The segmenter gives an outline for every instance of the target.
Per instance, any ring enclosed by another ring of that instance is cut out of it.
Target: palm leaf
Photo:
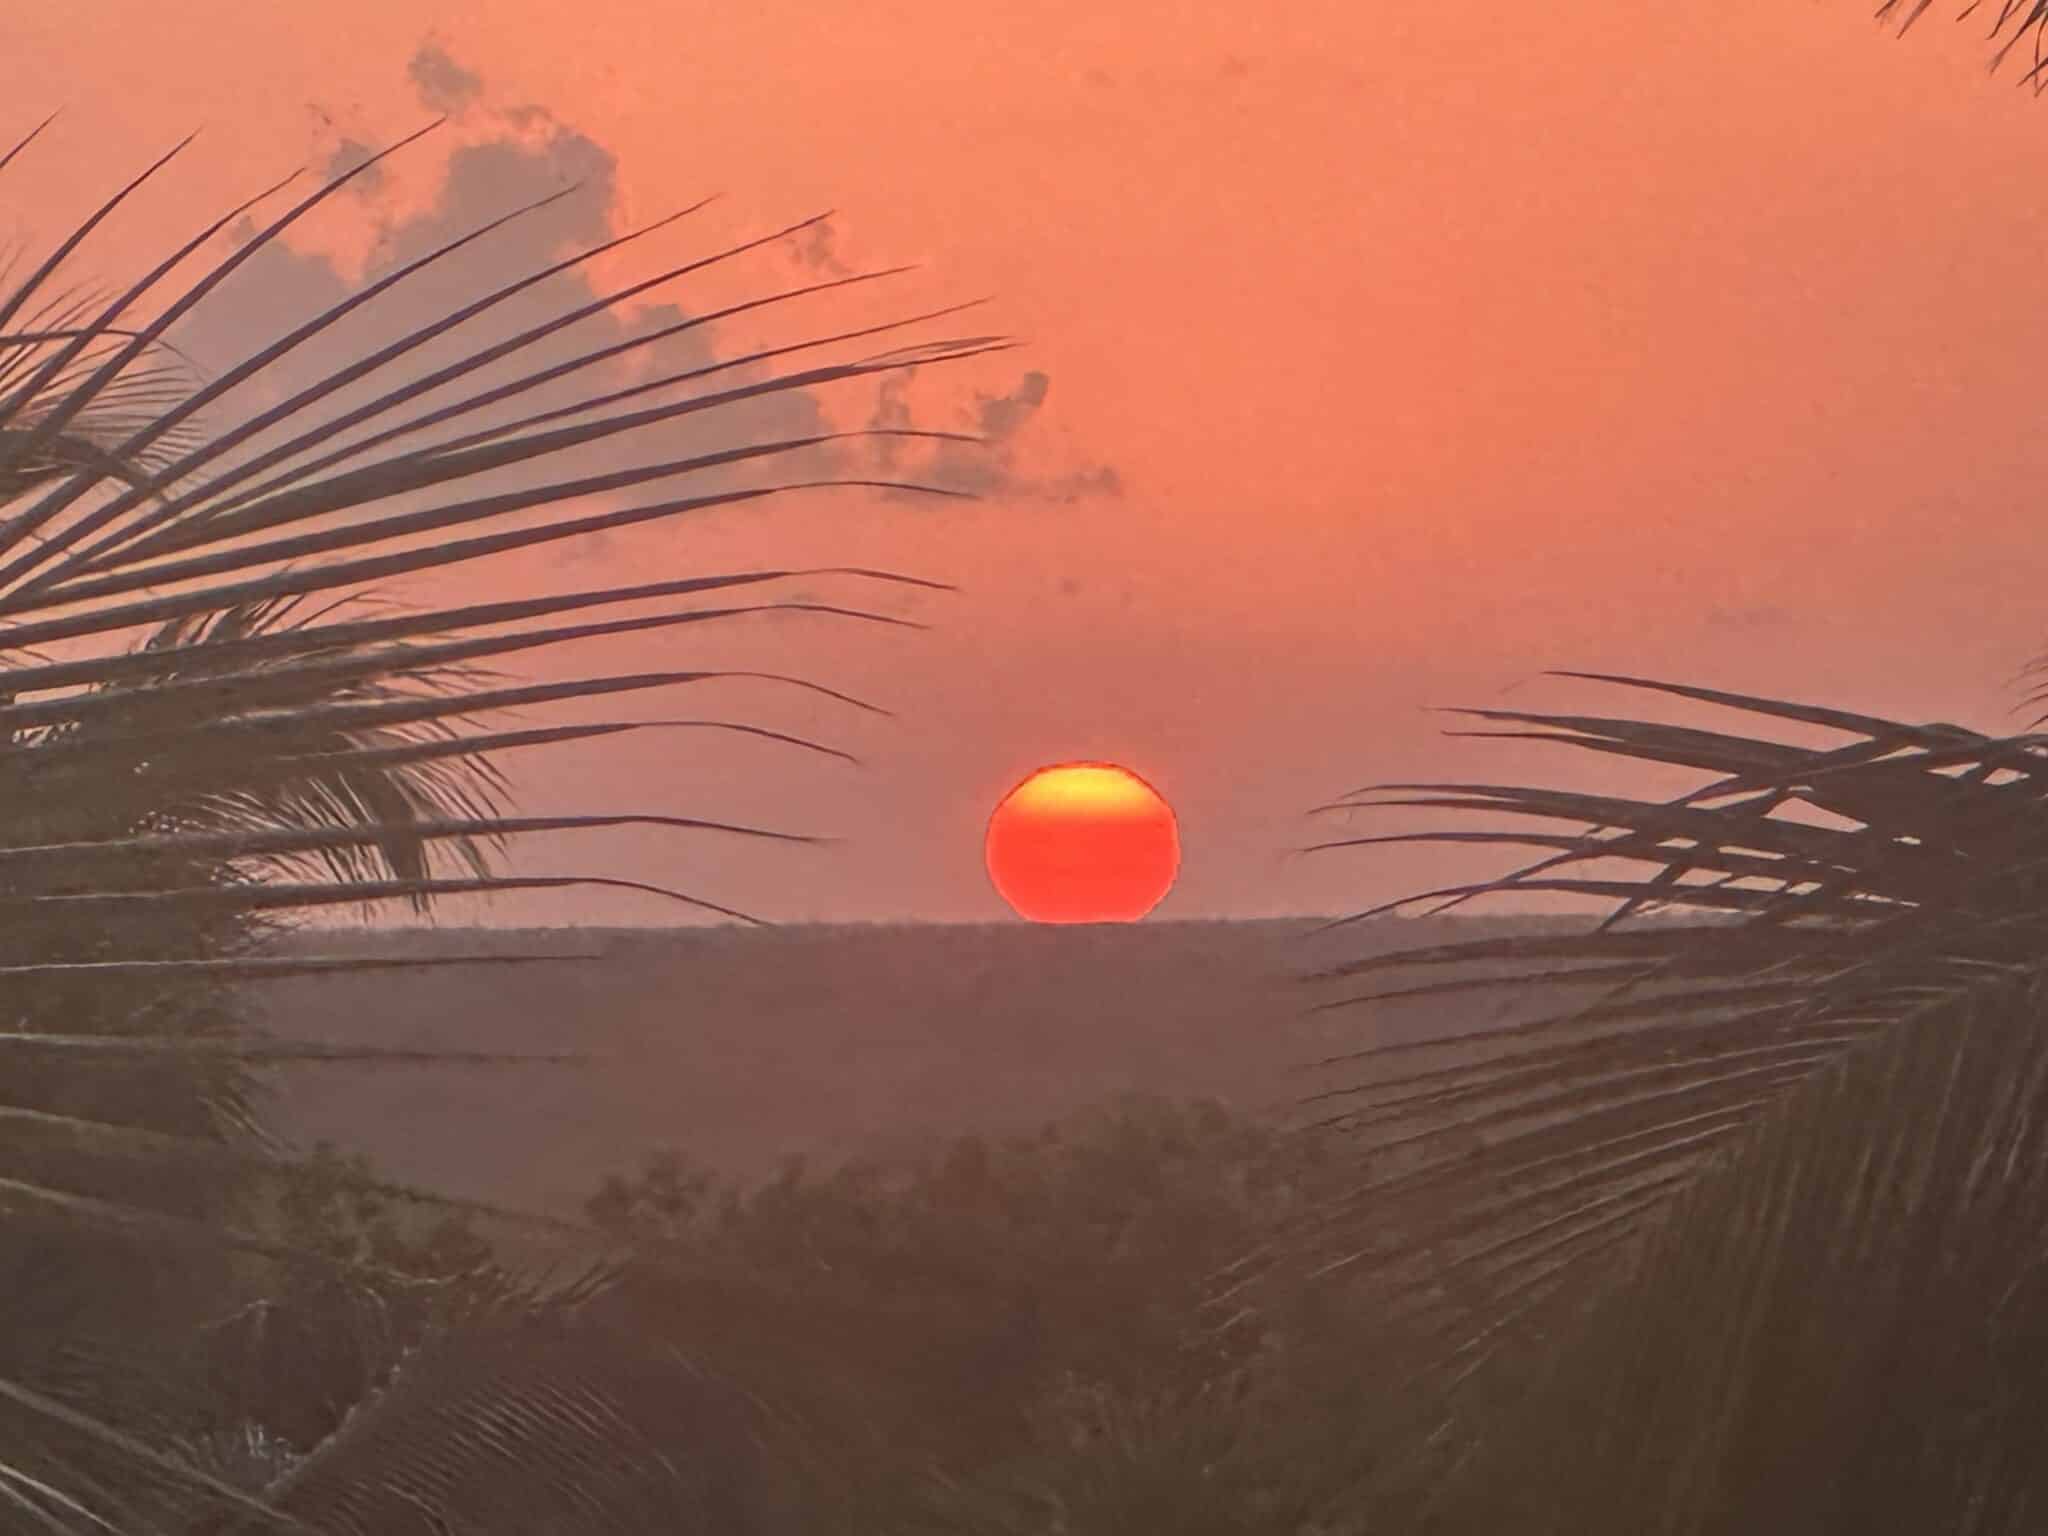
[[[2031,42],[2032,60],[2021,81],[2039,91],[2048,80],[2044,75],[2043,41],[2048,35],[2048,5],[2039,0],[1997,0],[1996,11],[1991,11],[1982,0],[1970,0],[1959,9],[1959,19],[1967,20],[1989,15],[1991,37],[1998,45],[1990,64],[1995,70],[2022,41]],[[1903,34],[1933,5],[1933,0],[1880,0],[1875,13],[1881,21],[1894,22]]]
[[[755,1402],[697,1369],[679,1349],[619,1302],[608,1270],[597,1270],[566,1296],[511,1295],[435,1341],[402,1366],[388,1386],[270,1492],[278,1514],[335,1536],[475,1529],[515,1536],[523,1532],[743,1532],[770,1529],[776,1501],[763,1439],[781,1427]],[[225,1512],[195,1536],[262,1530],[257,1518]]]
[[[1362,1150],[1439,1146],[1478,1134],[1485,1146],[1366,1184],[1315,1238],[1326,1262],[1370,1266],[1393,1251],[1357,1244],[1353,1219],[1429,1218],[1403,1201],[1410,1187],[1497,1197],[1520,1172],[1528,1149],[1632,1120],[1651,1093],[1678,1112],[1765,1080],[1799,1081],[1893,1024],[1959,1003],[2031,963],[2031,933],[2048,846],[2038,787],[2048,780],[2048,743],[2032,737],[1989,738],[1717,694],[1715,703],[1860,734],[1851,749],[1824,749],[1645,722],[1515,713],[1543,739],[1606,755],[1681,762],[1715,776],[1702,788],[1670,802],[1500,786],[1398,786],[1392,798],[1367,790],[1337,803],[1344,810],[1392,804],[1511,816],[1535,823],[1534,832],[1397,834],[1393,836],[1534,842],[1547,856],[1505,875],[1408,898],[1440,909],[1488,897],[1559,893],[1614,902],[1617,916],[1589,931],[1512,937],[1372,955],[1320,972],[1319,982],[1344,988],[1318,1005],[1331,1012],[1475,989],[1558,995],[1560,1004],[1513,1028],[1350,1053],[1343,1064],[1371,1078],[1331,1091],[1331,1124],[1356,1128]],[[1672,1167],[1697,1167],[1710,1147],[1686,1137],[1666,1148]],[[1537,1220],[1548,1205],[1507,1201],[1504,1221]],[[1711,914],[1713,925],[1669,921],[1672,911]],[[1357,988],[1382,976],[1414,978],[1403,985]],[[1345,848],[1387,840],[1367,837],[1318,845]],[[1491,1046],[1477,1063],[1447,1058]]]
[[[551,682],[500,681],[479,666],[623,634],[679,634],[772,612],[892,626],[908,622],[836,602],[776,600],[772,586],[797,578],[937,585],[864,568],[747,570],[361,617],[371,584],[450,571],[570,539],[809,490],[934,487],[826,472],[744,482],[776,461],[845,451],[866,434],[810,433],[617,462],[624,449],[748,403],[1003,349],[1003,338],[970,335],[876,353],[859,349],[958,312],[960,305],[809,336],[560,404],[521,403],[731,315],[779,313],[895,271],[789,287],[558,360],[542,352],[639,295],[762,250],[816,219],[727,245],[493,338],[482,331],[513,303],[543,300],[575,268],[674,226],[701,206],[549,262],[286,390],[278,404],[235,417],[235,391],[296,366],[310,342],[337,339],[383,295],[445,266],[571,190],[511,210],[378,278],[207,381],[169,341],[180,320],[232,294],[238,270],[413,135],[299,198],[226,256],[202,260],[220,231],[285,188],[282,182],[201,227],[129,286],[103,294],[62,280],[102,224],[185,149],[181,143],[110,198],[0,296],[0,997],[0,1043],[12,1065],[0,1122],[0,1205],[10,1229],[42,1233],[15,1290],[64,1254],[237,1250],[289,1265],[307,1256],[234,1220],[248,1181],[290,1180],[292,1165],[241,1143],[254,1129],[254,1071],[300,1061],[535,1060],[488,1052],[371,1051],[260,1041],[241,1028],[237,989],[266,977],[420,963],[403,957],[309,958],[265,953],[280,923],[317,909],[532,889],[627,888],[745,921],[731,906],[666,885],[565,874],[493,875],[492,854],[515,837],[632,826],[805,844],[816,836],[675,813],[513,816],[498,753],[652,729],[718,730],[845,758],[831,745],[739,720],[655,718],[502,727],[501,712],[734,679],[802,688],[855,708],[874,707],[805,679],[684,666]],[[25,1323],[0,1370],[7,1430],[0,1499],[39,1530],[167,1529],[235,1492],[145,1440],[116,1404],[61,1400],[36,1379],[82,1357],[63,1337]],[[572,504],[658,485],[656,498],[596,512]],[[760,601],[666,608],[744,586],[769,590]],[[538,956],[462,956],[455,963],[518,963]],[[571,465],[594,451],[614,458],[601,472]]]
[[[1412,897],[1439,910],[1486,898],[1562,892],[1612,903],[1610,916],[1565,928],[1369,954],[1317,973],[1332,1015],[1487,990],[1534,1000],[1532,1016],[1509,1025],[1347,1051],[1324,1064],[1349,1078],[1313,1100],[1324,1125],[1353,1139],[1365,1171],[1351,1192],[1238,1272],[1233,1295],[1300,1274],[1345,1278],[1421,1338],[1411,1380],[1448,1415],[1437,1427],[1436,1487],[1479,1530],[1717,1530],[1735,1477],[1755,1476],[1766,1438],[1746,1428],[1786,1376],[1743,1352],[1766,1326],[1816,1329],[1840,1352],[1874,1340],[1825,1322],[1826,1286],[1887,1285],[1948,1243],[1997,1241],[1969,1215],[2033,1201],[2037,1101],[2011,1033],[2031,1028],[2048,908],[2048,738],[1990,736],[1632,678],[1597,679],[1852,738],[1845,746],[1819,746],[1627,719],[1482,710],[1525,735],[1605,756],[1688,765],[1707,782],[1669,801],[1487,784],[1402,785],[1354,792],[1331,809],[1424,808],[1521,820],[1531,831],[1405,833],[1327,841],[1328,849],[1424,839],[1535,847],[1541,856],[1502,876]],[[2010,1459],[1974,1468],[1998,1491],[1982,1530],[2009,1530],[2038,1491]],[[1536,1422],[1563,1402],[1574,1435],[1605,1425],[1571,1460]],[[2030,1262],[2011,1250],[2001,1272],[1987,1246],[1970,1285],[2021,1284]],[[1959,1489],[1924,1467],[1906,1500],[1927,1511]],[[1929,1423],[1902,1410],[1868,1432],[1925,1436]],[[1511,1442],[1545,1446],[1546,1469],[1486,1449]],[[1751,1484],[1745,1519],[1769,1523],[1783,1514]],[[2018,1419],[1998,1418],[1984,1454],[2015,1443]],[[1804,1510],[1797,1529],[1869,1529]],[[1553,1505],[1528,1499],[1531,1476],[1564,1490]],[[1703,1444],[1695,1432],[1708,1411],[1726,1443]],[[1777,1276],[1761,1293],[1736,1278],[1744,1272]]]

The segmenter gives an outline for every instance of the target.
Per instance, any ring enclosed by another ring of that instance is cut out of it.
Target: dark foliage
[[[1418,1320],[1435,1340],[1408,1377],[1420,1413],[1399,1476],[1383,1480],[1363,1507],[1400,1529],[1685,1532],[2035,1529],[2048,1494],[2037,1469],[2041,1366],[2042,1041],[2046,737],[1999,737],[1693,689],[1608,679],[1848,739],[1829,747],[1624,719],[1478,711],[1494,731],[1704,771],[1708,784],[1670,802],[1487,785],[1395,786],[1391,804],[1525,818],[1526,830],[1398,835],[1522,843],[1543,856],[1499,880],[1430,894],[1439,905],[1531,892],[1611,899],[1612,914],[1575,932],[1382,955],[1330,972],[1325,982],[1411,978],[1335,998],[1336,1007],[1479,985],[1558,994],[1549,1015],[1488,1037],[1361,1052],[1335,1118],[1368,1162],[1353,1190],[1270,1250],[1245,1295],[1279,1275],[1339,1275],[1370,1307]],[[1428,980],[1452,965],[1492,967],[1491,977]]]
[[[676,1341],[772,1407],[782,1428],[780,1463],[801,1473],[793,1499],[813,1528],[1122,1530],[1141,1507],[1178,1529],[1218,1529],[1328,1504],[1363,1452],[1356,1433],[1356,1354],[1380,1347],[1372,1322],[1326,1292],[1305,1292],[1254,1331],[1204,1328],[1207,1275],[1326,1196],[1341,1169],[1320,1144],[1214,1106],[1134,1098],[1009,1139],[963,1138],[903,1164],[856,1164],[818,1175],[795,1167],[751,1190],[720,1184],[670,1156],[654,1156],[636,1179],[612,1179],[589,1205],[594,1224],[632,1239],[640,1255],[622,1303],[642,1330]]]
[[[499,754],[647,729],[735,730],[826,753],[829,748],[735,720],[634,718],[502,728],[503,710],[686,688],[728,675],[674,664],[661,671],[522,685],[482,669],[605,635],[672,633],[774,609],[877,622],[880,616],[826,604],[732,601],[798,572],[685,573],[660,582],[410,610],[365,607],[372,585],[454,571],[585,535],[862,479],[829,473],[767,478],[833,437],[756,440],[626,461],[617,455],[678,425],[752,401],[994,349],[993,337],[862,351],[932,314],[800,340],[612,391],[588,383],[665,332],[565,355],[576,325],[653,286],[767,246],[763,235],[495,336],[491,323],[560,293],[559,275],[675,221],[579,251],[308,379],[299,360],[345,336],[366,306],[554,199],[517,210],[393,270],[211,380],[193,374],[167,336],[198,305],[232,301],[236,272],[378,159],[314,189],[215,260],[221,234],[284,186],[210,221],[133,285],[104,297],[64,277],[98,227],[177,156],[179,145],[0,291],[0,1040],[9,1086],[0,1105],[0,1274],[12,1315],[0,1353],[0,1516],[36,1530],[179,1529],[201,1509],[249,1497],[182,1453],[187,1432],[214,1433],[218,1413],[191,1416],[192,1389],[219,1365],[190,1339],[285,1328],[277,1280],[317,1317],[456,1286],[457,1276],[391,1272],[388,1251],[346,1251],[290,1230],[294,1201],[327,1199],[326,1176],[274,1157],[255,1125],[249,1064],[377,1054],[269,1045],[243,1029],[234,988],[268,976],[386,964],[380,957],[311,961],[266,953],[269,936],[304,913],[588,882],[574,874],[494,875],[490,856],[514,837],[636,823],[682,834],[781,835],[676,815],[513,817]],[[769,293],[742,307],[761,314],[883,273]],[[323,1399],[271,1429],[286,1448],[336,1409]],[[239,390],[280,379],[282,399],[238,412]],[[643,887],[702,912],[742,916],[700,895]],[[318,1298],[305,1277],[323,1268],[340,1289]],[[870,582],[905,579],[851,571],[801,573]],[[517,1327],[517,1300],[501,1296],[499,1328]],[[239,1471],[261,1476],[271,1442]]]

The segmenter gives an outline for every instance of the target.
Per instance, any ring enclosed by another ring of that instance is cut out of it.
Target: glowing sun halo
[[[1149,784],[1127,769],[1107,763],[1069,763],[1039,769],[1006,795],[990,817],[985,844],[987,868],[995,888],[1019,915],[1041,923],[1133,922],[1148,913],[1171,888],[1180,862],[1177,824],[1171,808]]]

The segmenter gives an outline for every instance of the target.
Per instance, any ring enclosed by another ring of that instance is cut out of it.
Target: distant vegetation
[[[1348,1312],[1340,1295],[1308,1290],[1246,1327],[1207,1312],[1219,1272],[1330,1199],[1347,1173],[1334,1148],[1216,1106],[1132,1096],[1014,1137],[963,1137],[905,1163],[856,1162],[815,1174],[796,1164],[752,1187],[726,1182],[669,1154],[652,1155],[635,1176],[610,1178],[588,1204],[593,1224],[632,1243],[638,1256],[622,1305],[776,1408],[802,1480],[798,1529],[943,1529],[1017,1520],[1019,1529],[1119,1530],[1286,1529],[1336,1498],[1362,1455],[1356,1362],[1381,1353],[1378,1322]]]

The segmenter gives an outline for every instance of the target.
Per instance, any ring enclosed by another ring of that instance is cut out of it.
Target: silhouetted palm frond
[[[266,1497],[278,1516],[332,1536],[426,1536],[457,1528],[513,1536],[571,1531],[626,1536],[655,1531],[727,1536],[772,1530],[778,1489],[768,1459],[783,1429],[765,1407],[696,1367],[688,1355],[614,1302],[615,1272],[598,1270],[560,1290],[512,1289],[475,1303],[459,1327],[446,1328],[404,1363],[379,1394],[358,1407],[321,1448],[269,1485]],[[193,1536],[261,1532],[264,1521],[244,1510],[198,1526]]]
[[[520,818],[509,812],[500,754],[644,731],[727,731],[844,758],[834,747],[735,719],[650,717],[503,727],[500,713],[743,679],[872,707],[799,678],[682,666],[525,684],[486,668],[617,635],[677,636],[763,612],[903,624],[855,606],[773,597],[792,578],[935,586],[863,568],[680,573],[658,581],[401,610],[368,607],[371,587],[462,571],[571,539],[834,486],[947,496],[948,491],[833,470],[856,438],[948,434],[804,432],[631,457],[626,450],[754,402],[1002,348],[997,336],[899,342],[952,309],[819,334],[613,388],[590,382],[673,336],[891,276],[887,271],[810,282],[564,356],[574,329],[655,287],[764,248],[815,220],[724,247],[608,293],[567,301],[508,335],[486,333],[498,318],[532,313],[573,269],[676,222],[682,214],[561,258],[304,378],[300,359],[343,338],[367,306],[569,193],[538,199],[395,268],[208,380],[167,339],[199,305],[232,301],[237,272],[384,155],[324,183],[212,260],[213,243],[287,183],[209,222],[129,287],[103,295],[62,277],[98,228],[186,147],[181,144],[122,189],[0,295],[0,1047],[10,1066],[0,1121],[0,1214],[10,1238],[4,1289],[44,1300],[13,1315],[0,1373],[0,1525],[67,1531],[170,1528],[207,1502],[247,1497],[168,1453],[141,1417],[99,1397],[79,1363],[100,1349],[110,1306],[143,1331],[155,1319],[132,1281],[150,1255],[179,1250],[310,1260],[240,1221],[251,1174],[290,1175],[255,1136],[252,1068],[270,1063],[416,1055],[267,1045],[243,1031],[235,989],[269,975],[407,962],[300,959],[263,952],[282,919],[339,905],[426,904],[447,895],[586,886],[630,887],[726,918],[746,916],[700,893],[576,874],[495,875],[491,856],[515,837],[619,826],[792,840],[794,833],[653,812]],[[235,411],[236,391],[276,382],[277,403]],[[0,154],[2,171],[42,130]]]
[[[1436,841],[1523,844],[1541,855],[1508,875],[1414,897],[1444,910],[1488,896],[1565,895],[1613,902],[1611,915],[1567,929],[1378,954],[1325,971],[1333,1011],[1490,988],[1552,999],[1534,1018],[1491,1031],[1372,1048],[1340,1060],[1355,1081],[1326,1095],[1327,1123],[1355,1139],[1365,1172],[1354,1190],[1265,1263],[1349,1280],[1428,1342],[1409,1365],[1418,1399],[1434,1405],[1431,1508],[1467,1512],[1444,1529],[1733,1531],[1779,1520],[1802,1531],[1872,1529],[1904,1510],[1978,1509],[1980,1524],[1899,1527],[2015,1531],[2039,1518],[2032,1344],[2044,1163],[2038,998],[2048,960],[2048,736],[1998,736],[1620,677],[1602,679],[1841,738],[1829,747],[1627,719],[1481,709],[1479,731],[1695,770],[1708,782],[1670,801],[1487,784],[1399,785],[1358,792],[1338,804],[1519,817],[1523,830],[1428,831],[1343,839],[1325,848]],[[1905,1459],[1851,1471],[1881,1441]],[[1808,1477],[1770,1473],[1771,1456],[1802,1458]],[[1964,1410],[1974,1441],[1945,1458]]]
[[[1995,70],[2021,42],[2030,42],[2033,55],[2021,81],[2038,91],[2048,84],[2048,75],[2044,75],[2043,42],[2048,39],[2048,5],[2039,0],[1997,0],[1995,10],[1983,0],[1967,0],[1958,10],[1958,20],[1989,20],[1989,36],[1996,46],[1990,65]],[[1894,23],[1903,34],[1933,6],[1935,0],[1880,0],[1875,13],[1881,21]]]

